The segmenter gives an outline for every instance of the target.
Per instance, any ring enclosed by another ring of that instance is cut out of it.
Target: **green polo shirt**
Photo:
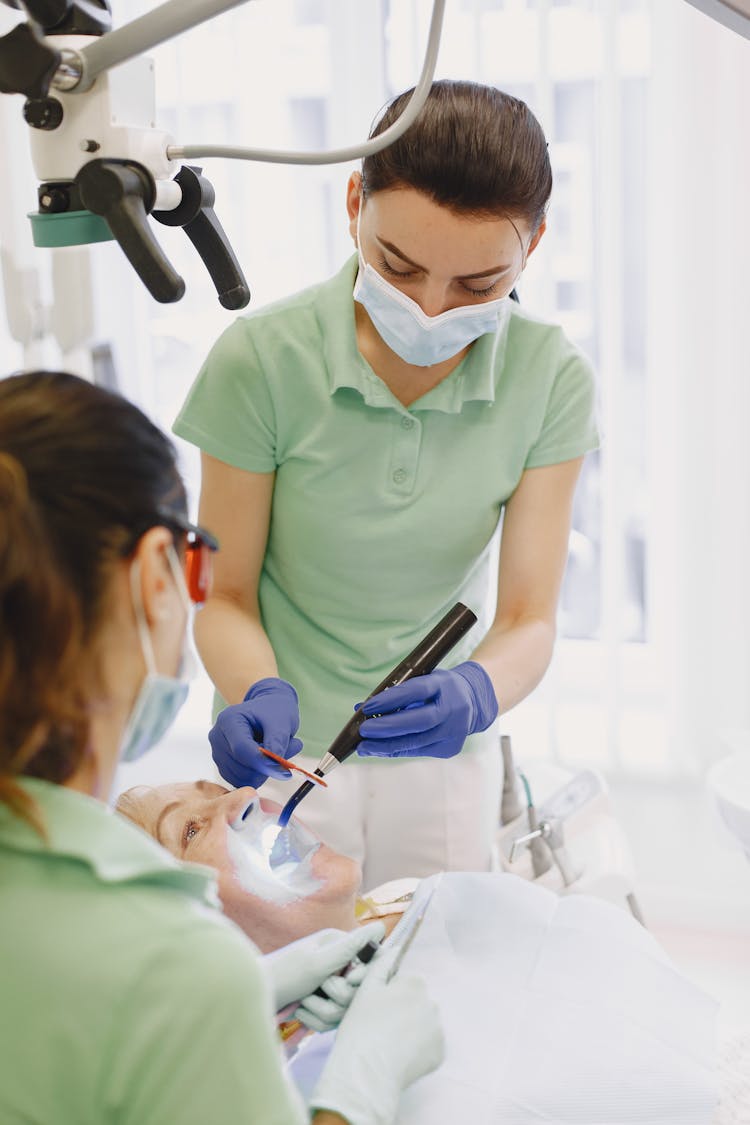
[[[501,512],[526,469],[571,460],[597,447],[592,374],[588,362],[556,326],[545,324],[514,304],[505,327],[476,341],[460,365],[444,380],[406,409],[372,370],[357,349],[352,291],[357,265],[355,255],[333,279],[236,320],[215,343],[175,423],[174,432],[216,458],[252,473],[276,473],[269,537],[259,587],[262,620],[276,654],[280,675],[297,687],[301,706],[301,731],[306,753],[319,758],[359,702],[459,599],[480,618],[446,662],[449,667],[468,658],[493,622],[496,598],[496,564]],[[467,746],[497,735],[473,736]]]
[[[221,915],[210,870],[178,863],[149,837],[97,801],[67,789],[29,779],[24,783],[40,808],[48,831],[48,842],[0,804],[0,1121],[5,1125],[203,1125],[209,1122],[296,1125],[308,1118],[284,1077],[269,992],[257,952],[242,932]]]

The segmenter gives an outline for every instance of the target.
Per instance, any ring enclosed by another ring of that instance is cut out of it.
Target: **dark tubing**
[[[366,698],[371,698],[387,688],[395,686],[417,676],[431,672],[476,622],[476,615],[462,603],[457,603],[453,607],[407,657],[390,672]],[[358,710],[336,737],[328,749],[329,753],[341,763],[353,753],[361,740],[359,728],[366,717]],[[285,826],[296,806],[315,784],[307,781],[297,790],[282,811],[278,824]]]

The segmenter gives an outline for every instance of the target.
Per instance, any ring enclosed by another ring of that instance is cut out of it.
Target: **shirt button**
[[[401,423],[402,427],[406,430],[409,430],[413,428],[415,424],[414,419],[403,415]]]
[[[404,482],[407,476],[406,470],[402,469],[396,469],[393,474],[393,479],[395,483],[399,484]]]

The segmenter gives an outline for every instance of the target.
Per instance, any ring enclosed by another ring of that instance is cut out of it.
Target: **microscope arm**
[[[78,77],[75,86],[67,87],[83,93],[90,88],[98,74],[131,59],[224,12],[247,2],[247,0],[167,0],[162,5],[121,27],[112,31],[74,53],[76,60],[71,60]]]
[[[750,39],[750,0],[686,0],[693,6],[715,21],[743,36]]]

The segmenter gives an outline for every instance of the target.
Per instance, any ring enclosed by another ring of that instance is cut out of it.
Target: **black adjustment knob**
[[[17,0],[5,0],[8,6],[20,9],[25,9],[30,17],[46,31],[54,27],[66,17],[71,6],[72,0],[26,0],[22,3]]]
[[[28,99],[25,103],[23,109],[24,119],[31,127],[42,130],[51,131],[59,127],[62,122],[64,114],[62,104],[53,96],[40,99]]]
[[[127,257],[153,297],[164,304],[179,300],[185,292],[185,283],[163,253],[148,223],[148,214],[152,209],[155,198],[155,186],[153,178],[146,168],[135,162],[114,160],[96,159],[83,165],[75,179],[84,208],[104,218]]]
[[[46,99],[51,81],[60,64],[62,54],[42,41],[28,24],[22,23],[0,39],[0,93],[21,93],[32,99]]]
[[[22,0],[3,0],[8,6],[23,10],[48,34],[73,34],[100,35],[111,30],[111,10],[109,0]]]
[[[201,175],[202,168],[185,165],[174,178],[182,190],[182,199],[179,205],[172,210],[153,211],[153,218],[167,226],[182,226],[204,262],[217,291],[221,305],[229,310],[236,310],[246,307],[250,299],[250,291],[241,268],[227,237],[213,210],[215,192],[210,182]]]
[[[40,212],[53,214],[80,209],[71,202],[71,189],[74,185],[55,185],[43,184],[39,189],[38,195]]]

